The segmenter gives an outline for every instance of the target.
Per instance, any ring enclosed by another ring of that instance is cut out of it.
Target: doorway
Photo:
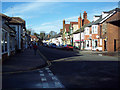
[[[107,51],[107,42],[108,41],[104,40],[104,50]]]
[[[114,40],[114,51],[116,51],[116,40]]]

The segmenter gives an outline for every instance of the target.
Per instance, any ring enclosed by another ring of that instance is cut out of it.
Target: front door
[[[107,51],[107,43],[105,39],[104,42],[104,50]]]
[[[114,51],[116,51],[116,40],[114,40]]]

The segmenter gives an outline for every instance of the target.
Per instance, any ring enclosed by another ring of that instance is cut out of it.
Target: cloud
[[[59,20],[55,20],[57,21],[43,23],[39,26],[36,26],[32,28],[38,33],[40,33],[40,31],[45,31],[47,33],[51,32],[49,31],[54,31],[58,33],[61,31],[59,30],[63,28],[62,24],[63,26],[63,19]],[[72,16],[74,17],[65,18],[66,21],[69,21],[65,23],[70,23],[70,21],[73,22],[71,21],[76,21],[77,23],[77,20],[78,16]]]

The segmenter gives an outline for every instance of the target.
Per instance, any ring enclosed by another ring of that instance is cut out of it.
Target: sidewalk
[[[103,51],[105,52],[99,51],[93,51],[89,50],[91,51],[85,50],[80,50],[82,51],[75,49],[74,50],[74,51],[80,54],[85,55],[85,54],[94,55],[107,56],[120,57],[120,52],[111,52]]]
[[[35,56],[34,54],[34,50],[33,49],[29,50],[31,49],[25,49],[23,52],[15,54],[15,55],[10,57],[9,59],[5,60],[2,64],[2,72],[5,73],[19,72],[31,70],[42,67],[47,65],[46,61],[42,59],[42,58],[38,51],[37,50],[37,54]]]

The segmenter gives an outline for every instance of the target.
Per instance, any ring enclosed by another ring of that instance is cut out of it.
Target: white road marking
[[[43,73],[43,71],[38,71],[41,73]]]
[[[58,88],[63,88],[63,87],[60,82],[55,82],[55,87]]]
[[[49,88],[49,86],[47,82],[43,82],[43,84],[42,82],[43,88]]]
[[[59,80],[54,76],[53,75],[52,80]]]
[[[46,70],[49,72],[51,72],[51,70]]]
[[[41,81],[47,81],[47,80],[44,76],[43,78],[42,76]]]
[[[50,76],[53,76],[53,73],[49,73]]]
[[[49,70],[49,68],[44,68],[47,70]]]
[[[64,88],[64,84],[63,86],[62,84],[58,79],[55,75],[54,77],[54,75],[50,69],[49,68],[45,68],[46,71],[47,69],[47,75],[48,73],[49,75],[50,76],[46,76],[46,74],[43,73],[46,73],[46,72],[42,73],[44,72],[42,70],[38,71],[40,72],[40,75],[42,83],[42,88]],[[49,80],[49,78],[53,79],[50,81],[48,81],[47,82],[47,78]]]
[[[40,74],[40,76],[46,76],[44,74]]]

